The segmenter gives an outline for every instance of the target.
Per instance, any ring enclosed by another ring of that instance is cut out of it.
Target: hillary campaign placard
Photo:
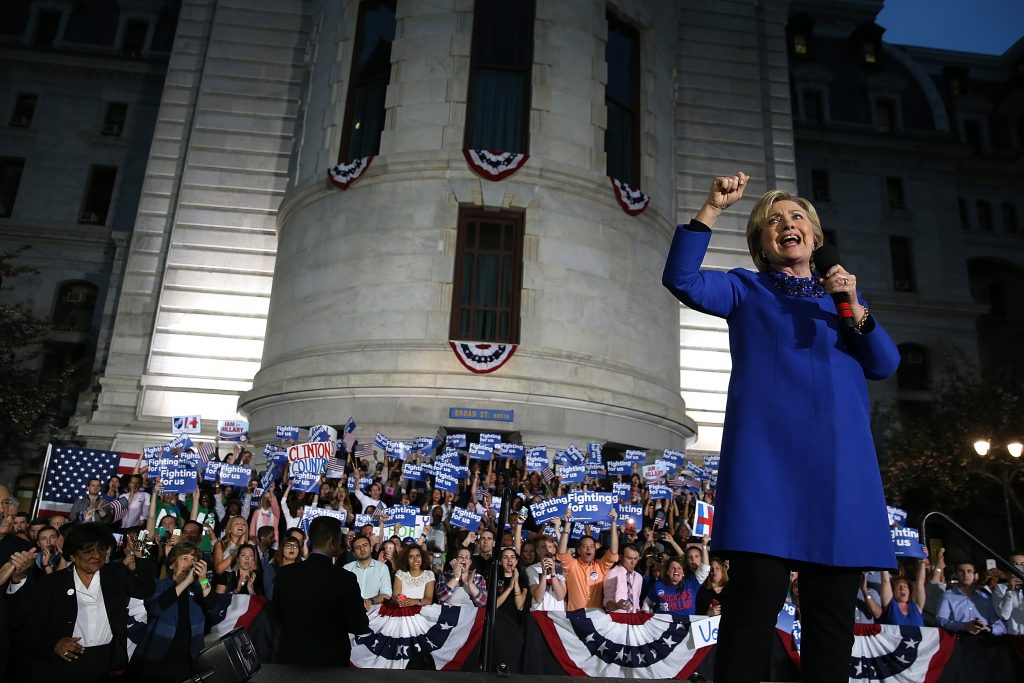
[[[201,433],[201,417],[197,415],[190,416],[177,416],[171,418],[171,430],[172,434],[197,434]]]
[[[275,431],[276,437],[279,441],[297,443],[299,436],[299,427],[297,426],[277,425]]]
[[[642,464],[646,462],[647,458],[647,451],[635,449],[625,450],[623,458],[624,461],[632,464]]]
[[[165,470],[161,474],[162,493],[191,493],[196,491],[198,473],[196,469],[188,467],[179,467],[181,466]]]
[[[252,471],[249,467],[222,463],[219,468],[219,477],[222,484],[243,488],[247,487],[252,475]]]
[[[552,519],[563,517],[568,507],[568,496],[562,496],[554,497],[539,501],[530,505],[531,511],[535,520],[539,525]]]
[[[546,446],[538,446],[527,449],[526,454],[526,468],[528,472],[539,472],[549,465],[548,455]]]
[[[572,515],[572,520],[576,522],[582,522],[601,521],[609,519],[610,513],[617,501],[615,493],[591,491],[571,491],[568,495],[568,508]]]
[[[924,559],[925,555],[923,546],[920,542],[918,529],[903,527],[891,527],[891,534],[895,555],[899,557],[907,557],[919,559]]]
[[[323,516],[333,517],[339,520],[343,527],[347,520],[347,511],[344,509],[336,510],[305,505],[300,522],[300,527],[308,536],[309,524],[318,517]]]
[[[586,476],[586,465],[582,464],[576,465],[564,465],[559,468],[558,473],[560,480],[563,484],[575,484],[582,483]]]
[[[218,438],[220,441],[235,442],[244,442],[248,440],[248,436],[249,426],[247,420],[218,420]]]
[[[631,522],[637,531],[643,530],[643,504],[630,504],[620,502],[617,507],[618,511],[618,524],[623,527]]]
[[[469,530],[475,532],[480,526],[482,519],[481,515],[461,507],[452,507],[451,514],[450,523],[454,526]]]
[[[328,457],[332,457],[334,453],[334,443],[330,441],[315,441],[291,446],[287,450],[288,460],[290,464],[289,473],[293,479],[292,488],[297,491],[304,492],[313,492],[318,491],[320,477],[324,470]]]

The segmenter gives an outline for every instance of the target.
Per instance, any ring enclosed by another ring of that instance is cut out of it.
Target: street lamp
[[[1002,481],[1002,485],[1004,497],[1005,512],[1007,520],[1009,539],[1010,543],[1009,548],[1012,550],[1015,546],[1015,538],[1012,525],[1011,512],[1008,493],[1009,481],[1008,466],[1004,464],[1004,476]],[[978,439],[973,445],[975,450],[978,455],[984,457],[991,451],[992,444],[990,439]],[[1004,445],[1006,449],[1012,458],[1020,458],[1024,450],[1024,444],[1016,440]]]

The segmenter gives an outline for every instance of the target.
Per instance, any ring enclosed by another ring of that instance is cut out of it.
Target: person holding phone
[[[936,617],[937,625],[951,632],[972,635],[1005,635],[1005,625],[996,613],[991,594],[986,591],[978,590],[980,585],[974,564],[970,562],[961,562],[954,567],[958,585],[946,591]]]

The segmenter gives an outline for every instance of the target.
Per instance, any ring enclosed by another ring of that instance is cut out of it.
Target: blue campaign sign
[[[609,461],[606,463],[607,473],[611,475],[628,476],[632,474],[632,463],[623,460],[621,461]]]
[[[387,457],[394,458],[403,461],[407,459],[410,454],[412,449],[410,444],[398,441],[389,441],[386,450]]]
[[[586,459],[584,455],[575,444],[572,444],[561,453],[564,458],[566,463],[572,465],[580,465],[584,463]]]
[[[654,464],[660,464],[667,473],[675,473],[679,465],[678,464],[668,460],[656,460]]]
[[[483,445],[487,445],[494,446],[502,442],[502,438],[500,434],[488,433],[481,433],[478,442]]]
[[[469,445],[469,458],[473,460],[491,461],[493,457],[493,446],[490,445],[474,443]]]
[[[275,429],[275,435],[278,440],[283,441],[297,443],[299,436],[299,427],[297,426],[277,425]]]
[[[625,450],[623,458],[624,461],[632,464],[635,463],[646,463],[647,457],[647,451],[635,449]]]
[[[643,527],[643,504],[630,504],[620,502],[617,507],[618,513],[618,522],[620,526],[624,526],[631,521],[634,525],[637,532],[641,531]]]
[[[907,557],[919,559],[924,559],[925,555],[923,546],[920,542],[918,530],[911,528],[902,528],[894,527],[890,529],[894,548],[895,555],[899,557]]]
[[[519,444],[502,443],[497,445],[497,451],[500,458],[520,459],[524,457],[525,449],[523,445]]]
[[[337,442],[337,430],[329,425],[317,425],[310,427],[309,440],[311,442],[327,442],[325,441]]]
[[[704,461],[704,469],[718,469],[720,461],[720,455],[714,455],[712,456],[705,456]]]
[[[354,514],[353,528],[357,531],[366,525],[372,526],[376,526],[371,515],[365,514]]]
[[[650,496],[650,499],[655,500],[662,499],[671,500],[673,496],[671,488],[666,485],[660,484],[650,484],[648,488]]]
[[[482,519],[481,515],[460,507],[452,507],[450,522],[453,526],[466,529],[475,532],[479,529]]]
[[[535,520],[539,525],[552,519],[563,517],[568,507],[568,496],[560,496],[543,500],[530,505],[531,512]]]
[[[377,431],[374,442],[374,446],[380,450],[386,451],[389,440],[386,436]]]
[[[888,517],[890,526],[899,527],[901,528],[906,526],[906,522],[908,514],[905,510],[891,506],[887,506]]]
[[[402,472],[402,476],[407,479],[414,481],[426,481],[426,475],[422,466],[414,465],[410,463],[403,463]]]
[[[582,464],[577,465],[566,465],[559,468],[558,475],[562,484],[575,484],[584,482],[586,474],[586,466]]]
[[[229,464],[221,464],[219,475],[220,480],[222,484],[243,488],[248,486],[252,476],[252,471],[249,467]]]
[[[359,478],[358,484],[360,491],[364,492],[368,491],[373,482],[373,476],[365,476]]]
[[[612,484],[612,492],[620,499],[629,499],[631,496],[631,482],[616,482]]]
[[[463,433],[458,433],[456,434],[449,434],[446,436],[445,443],[446,447],[461,448],[467,448],[467,436]]]
[[[151,476],[157,476],[162,480],[165,478],[168,471],[186,467],[181,464],[179,457],[161,456],[150,461],[150,472]]]
[[[591,491],[573,491],[568,494],[568,508],[571,512],[573,521],[580,522],[588,522],[608,519],[611,511],[618,501],[614,493]]]
[[[459,485],[458,480],[451,472],[440,470],[436,470],[434,477],[434,482],[436,488],[444,491],[457,494],[459,491]]]
[[[529,448],[526,452],[526,469],[530,472],[539,472],[549,466],[548,454],[546,446],[538,446]]]
[[[344,509],[336,510],[305,505],[300,523],[300,527],[308,536],[309,524],[318,517],[323,516],[333,517],[339,520],[343,527],[347,520],[347,511]]]
[[[164,446],[144,446],[144,458],[145,460],[144,465],[148,466],[149,462],[160,457],[164,450]]]
[[[570,538],[573,540],[579,540],[583,538],[589,525],[590,530],[590,536],[596,539],[600,537],[601,529],[594,525],[585,522],[582,522],[571,525]]]
[[[662,456],[662,460],[676,464],[678,466],[682,466],[686,460],[685,453],[680,451],[669,449],[665,449]]]
[[[186,468],[175,468],[169,469],[162,473],[161,480],[163,486],[162,493],[191,493],[196,491],[198,472],[192,468],[184,467]]]
[[[589,442],[587,445],[587,462],[600,462],[602,458],[602,444],[595,442]]]
[[[193,447],[194,445],[190,437],[186,434],[180,434],[166,444],[171,452],[178,451],[183,451]]]
[[[708,476],[704,469],[689,461],[687,461],[686,468],[694,474],[698,479],[703,480],[707,479]]]
[[[206,464],[203,474],[203,481],[213,482],[217,480],[219,475],[219,471],[223,463],[216,461],[212,461]]]
[[[416,522],[416,517],[419,513],[419,508],[415,506],[410,506],[396,505],[388,509],[388,521],[389,525],[399,524],[403,526],[415,526]]]
[[[326,465],[327,457],[310,457],[304,459],[296,460],[291,463],[289,472],[292,479],[292,489],[299,492],[319,492],[320,478]]]
[[[592,462],[587,462],[584,466],[587,477],[599,480],[602,480],[606,478],[605,467],[599,462],[596,463]]]

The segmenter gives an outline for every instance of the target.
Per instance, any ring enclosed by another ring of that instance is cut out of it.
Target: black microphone
[[[840,264],[840,259],[838,249],[830,245],[823,245],[813,252],[814,265],[819,273],[823,276],[835,266]],[[841,328],[852,331],[854,327],[854,315],[848,293],[834,293],[831,295],[834,300]]]

